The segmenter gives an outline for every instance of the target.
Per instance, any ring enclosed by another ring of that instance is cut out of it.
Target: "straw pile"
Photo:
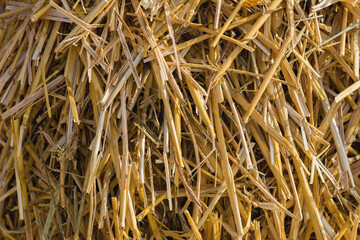
[[[360,216],[359,176],[360,172],[359,126],[360,116],[359,41],[360,9],[357,1],[241,0],[213,0],[209,1],[191,0],[164,1],[160,0],[29,0],[5,1],[0,2],[0,167],[0,239],[208,239],[357,239]]]

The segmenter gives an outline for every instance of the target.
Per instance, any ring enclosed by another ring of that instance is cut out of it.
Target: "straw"
[[[212,0],[208,1],[192,0],[161,1],[155,0],[109,0],[87,1],[54,0],[44,1],[4,0],[0,5],[0,239],[197,239],[341,239],[352,240],[359,239],[360,207],[360,155],[359,150],[360,126],[360,60],[359,49],[360,3],[353,0],[296,1],[292,0]]]

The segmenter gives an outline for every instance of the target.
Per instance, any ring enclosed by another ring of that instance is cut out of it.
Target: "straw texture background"
[[[360,170],[360,121],[359,40],[360,10],[358,1],[319,0],[174,0],[170,1],[150,0],[0,0],[0,239],[197,239],[339,239],[354,240],[359,238],[360,204],[359,180]]]

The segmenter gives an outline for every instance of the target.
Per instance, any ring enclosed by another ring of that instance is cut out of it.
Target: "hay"
[[[359,26],[360,10],[357,1],[240,0],[236,2],[228,0],[207,1],[193,0],[164,1],[150,0],[76,0],[2,1],[0,5],[0,167],[0,233],[3,239],[254,239],[357,239],[360,216],[359,176],[360,172],[359,140],[360,136]]]

